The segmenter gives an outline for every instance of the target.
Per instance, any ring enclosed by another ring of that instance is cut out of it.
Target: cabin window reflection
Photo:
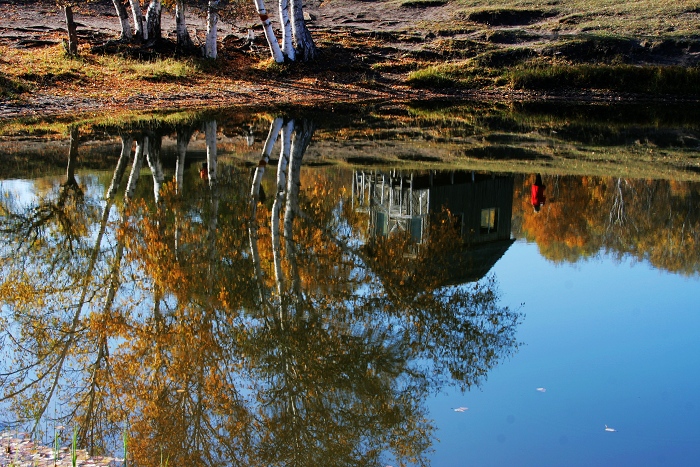
[[[488,208],[481,210],[481,219],[480,230],[482,234],[485,234],[495,232],[497,228],[498,212],[498,208]]]

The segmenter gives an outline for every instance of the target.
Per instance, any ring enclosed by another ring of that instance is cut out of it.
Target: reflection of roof
[[[467,246],[455,254],[447,262],[447,268],[445,280],[441,285],[457,285],[471,282],[475,282],[485,277],[490,270],[505,253],[514,242],[514,239],[508,239],[486,243],[476,244],[471,246]]]

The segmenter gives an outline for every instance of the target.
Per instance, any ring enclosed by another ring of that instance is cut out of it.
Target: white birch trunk
[[[177,139],[176,150],[177,154],[175,178],[176,184],[176,193],[181,195],[183,191],[185,162],[187,149],[192,135],[192,131],[188,129],[177,129]]]
[[[211,120],[204,123],[207,163],[207,169],[211,200],[211,209],[208,227],[208,238],[209,264],[210,271],[208,288],[212,290],[214,275],[211,269],[216,262],[216,232],[218,225],[218,217],[219,197],[217,183],[217,124],[215,120]]]
[[[120,40],[127,41],[131,41],[133,37],[128,14],[122,0],[112,0],[118,17],[120,21],[120,26],[121,30],[120,35]]]
[[[129,159],[131,155],[131,151],[133,139],[129,136],[122,136],[122,148],[121,152],[114,175],[107,193],[107,199],[113,199],[118,189],[121,180]]]
[[[289,266],[294,295],[298,300],[301,296],[301,282],[296,260],[297,254],[296,248],[293,239],[293,226],[296,212],[298,212],[298,202],[300,187],[300,173],[301,163],[305,150],[308,145],[305,132],[296,131],[295,138],[290,151],[291,153],[287,181],[287,196],[284,221],[284,233],[286,253],[287,259]],[[306,130],[307,125],[304,125],[303,130]]]
[[[216,182],[217,166],[217,148],[216,144],[217,140],[217,124],[215,120],[205,122],[205,137],[207,160],[207,174],[210,188],[214,186]]]
[[[276,63],[284,63],[284,54],[283,54],[276,37],[266,10],[264,4],[263,0],[254,0],[256,8],[262,23],[265,36],[269,46],[272,57]]]
[[[276,141],[283,124],[283,119],[279,117],[276,117],[271,124],[269,132],[263,148],[262,154],[258,166],[255,171],[251,191],[251,201],[253,204],[252,212],[255,213],[255,206],[259,200],[259,196],[261,181],[273,147]]]
[[[305,23],[303,9],[303,0],[289,0],[290,4],[292,19],[292,27],[293,37],[297,59],[304,61],[309,61],[315,58],[317,54],[317,50],[312,37]]]
[[[205,58],[216,59],[217,57],[217,28],[219,15],[218,10],[220,0],[209,0],[207,10],[207,28],[204,54]]]
[[[135,154],[131,172],[129,178],[126,189],[125,196],[127,200],[132,199],[135,191],[141,168],[143,162],[144,148],[148,146],[148,137],[144,137],[141,140],[137,140]]]
[[[251,189],[251,218],[249,230],[249,237],[252,259],[257,281],[258,291],[260,304],[263,304],[265,299],[263,289],[264,278],[258,245],[258,227],[256,215],[257,211],[257,204],[260,197],[260,192],[261,182],[273,147],[276,141],[283,124],[283,118],[276,117],[271,124],[269,132],[263,148],[261,158],[255,172]]]
[[[281,49],[283,54],[291,61],[295,61],[295,52],[293,44],[293,38],[292,29],[289,12],[289,0],[279,0],[278,6],[279,4],[280,21],[282,32],[282,45]]]
[[[160,201],[160,190],[165,178],[163,169],[159,154],[159,150],[153,146],[148,149],[147,162],[152,173],[154,186],[154,198],[157,205]],[[151,143],[155,143],[154,139]]]
[[[161,30],[161,23],[162,5],[161,0],[151,0],[146,15],[146,28],[148,39],[152,41],[158,40],[162,37]]]
[[[185,8],[184,0],[177,0],[175,4],[176,34],[177,46],[179,50],[185,50],[193,48],[193,43],[189,34],[186,23]]]
[[[289,121],[287,125],[283,126],[281,133],[282,138],[281,151],[277,169],[277,184],[276,195],[272,210],[271,219],[271,230],[273,253],[273,260],[278,293],[281,298],[284,289],[284,284],[285,280],[282,268],[280,226],[280,217],[281,207],[285,198],[287,186],[287,168],[290,155],[291,143],[291,135],[293,131],[293,121]]]
[[[148,40],[148,36],[147,31],[144,27],[144,19],[140,3],[140,0],[129,0],[131,8],[134,25],[134,35],[138,41],[144,41]]]

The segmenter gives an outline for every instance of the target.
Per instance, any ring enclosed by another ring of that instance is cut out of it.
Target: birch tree
[[[317,54],[317,49],[305,22],[303,8],[303,0],[289,0],[291,9],[292,19],[292,29],[295,51],[302,61],[309,61],[314,59]]]
[[[205,44],[204,55],[206,58],[215,59],[217,58],[217,30],[219,15],[218,11],[220,2],[220,0],[209,0],[207,7],[207,28]]]
[[[293,44],[292,24],[290,19],[289,0],[279,0],[278,4],[280,17],[280,21],[282,33],[282,45],[281,49],[283,54],[291,61],[294,61],[296,56]]]
[[[193,49],[194,45],[189,34],[186,23],[185,12],[185,4],[184,0],[177,0],[175,4],[176,35],[177,51],[185,51]]]
[[[140,0],[129,0],[130,5],[131,7],[134,25],[134,36],[137,41],[144,41],[148,40],[148,31],[144,27],[144,18],[140,4]]]
[[[146,22],[146,30],[147,36],[143,39],[153,42],[162,38],[161,24],[162,12],[162,4],[161,0],[151,0],[147,10],[145,22]]]
[[[278,42],[265,7],[263,0],[254,0],[256,8],[262,24],[265,37],[269,47],[272,58],[277,63],[283,63],[285,58]]]
[[[117,16],[120,22],[120,35],[119,39],[123,41],[131,41],[133,37],[131,26],[129,21],[129,17],[123,0],[112,0],[113,4],[114,4]]]
[[[317,56],[317,49],[305,22],[303,8],[301,0],[278,0],[278,5],[282,32],[281,47],[273,29],[263,0],[254,0],[257,11],[263,26],[264,33],[273,59],[276,63],[282,63],[286,60],[291,61],[311,61]]]

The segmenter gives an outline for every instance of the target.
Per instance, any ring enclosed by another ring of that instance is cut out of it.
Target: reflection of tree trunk
[[[310,142],[314,129],[312,124],[308,120],[304,120],[299,124],[295,125],[295,136],[291,151],[291,158],[288,171],[287,192],[287,201],[285,210],[284,227],[284,233],[286,254],[290,267],[290,271],[292,278],[292,286],[296,297],[300,297],[301,293],[301,283],[296,261],[296,248],[293,236],[293,223],[295,214],[298,210],[298,200],[300,188],[300,169],[303,156]]]
[[[188,127],[184,128],[177,127],[177,149],[176,147],[177,157],[175,175],[176,189],[176,193],[182,197],[183,192],[185,163],[187,148],[194,130]],[[180,238],[180,227],[181,217],[178,209],[175,212],[174,250],[177,259],[178,258]]]
[[[205,122],[205,136],[207,159],[207,169],[211,200],[211,210],[209,222],[208,235],[209,251],[210,259],[209,263],[211,267],[216,263],[216,233],[218,218],[219,199],[217,181],[217,124],[215,120]],[[209,274],[210,281],[213,281],[213,275]]]
[[[142,135],[137,141],[134,159],[131,172],[129,178],[126,189],[125,196],[127,200],[132,199],[134,195],[142,164],[144,155],[144,148],[148,146],[148,137]]]
[[[260,194],[261,182],[273,147],[276,141],[283,124],[283,119],[278,117],[272,121],[267,138],[265,142],[259,164],[255,171],[252,184],[251,193],[251,212],[249,232],[249,238],[254,270],[256,274],[260,303],[263,304],[264,296],[262,287],[263,281],[263,276],[258,245],[258,228],[256,215],[257,209],[257,204],[260,199]]]
[[[276,196],[273,205],[271,217],[271,230],[274,266],[278,292],[281,298],[284,288],[284,274],[282,270],[281,253],[280,226],[279,226],[281,206],[285,198],[287,186],[286,172],[290,156],[291,144],[291,137],[294,126],[294,121],[292,120],[282,127],[281,135],[282,139],[282,144],[280,156],[278,163]]]
[[[185,162],[187,149],[191,138],[194,131],[190,128],[178,128],[177,131],[177,150],[176,148],[177,155],[175,179],[176,183],[177,193],[181,195],[183,190]]]
[[[130,158],[133,139],[131,136],[121,136],[122,142],[122,150],[117,164],[117,168],[114,175],[107,194],[108,198],[113,198],[118,190],[120,181],[127,166]]]
[[[79,141],[79,130],[77,126],[71,126],[70,131],[70,140],[68,160],[67,168],[66,173],[66,185],[77,185],[75,177],[75,169],[77,160],[77,156]]]
[[[212,120],[205,123],[205,138],[207,158],[207,174],[210,187],[211,187],[215,184],[217,175],[217,122]]]
[[[36,415],[36,422],[32,431],[36,431],[40,421],[50,404],[61,378],[64,363],[75,340],[78,331],[78,327],[84,306],[87,302],[89,287],[93,279],[93,273],[98,260],[102,242],[105,233],[114,199],[114,194],[115,190],[110,189],[106,197],[106,202],[100,223],[100,227],[92,251],[87,268],[82,275],[82,280],[80,296],[71,323],[70,328],[65,331],[67,338],[60,352],[60,356],[53,368],[55,372],[54,380],[44,403]],[[120,177],[118,174],[123,171],[123,159],[120,157],[112,182],[112,186],[118,185]]]
[[[154,186],[154,198],[156,203],[159,203],[160,199],[160,190],[165,177],[164,176],[163,168],[160,159],[160,149],[162,142],[161,137],[153,135],[153,136],[149,138],[149,143],[147,157],[147,162],[152,173]]]
[[[68,36],[68,42],[67,51],[70,56],[78,56],[78,45],[77,28],[73,16],[72,7],[69,5],[64,5],[64,11],[65,17]]]

